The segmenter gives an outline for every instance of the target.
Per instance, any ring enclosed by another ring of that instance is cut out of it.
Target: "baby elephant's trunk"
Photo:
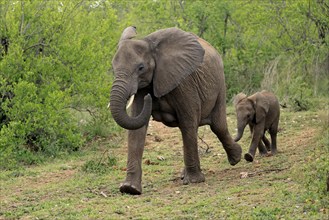
[[[238,125],[238,132],[235,138],[234,139],[235,142],[237,142],[242,138],[244,131],[245,126],[241,125]]]

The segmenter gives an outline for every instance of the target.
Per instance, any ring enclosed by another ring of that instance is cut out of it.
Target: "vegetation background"
[[[242,91],[248,94],[264,89],[272,91],[279,97],[282,107],[293,113],[300,111],[309,112],[324,111],[325,124],[328,123],[329,55],[329,2],[325,0],[267,0],[241,1],[222,0],[202,1],[164,0],[132,1],[110,0],[89,1],[85,0],[41,1],[25,1],[2,0],[0,6],[0,171],[11,172],[45,164],[61,158],[72,158],[85,152],[98,145],[99,138],[107,138],[109,147],[120,142],[123,132],[113,121],[107,107],[112,80],[111,61],[116,49],[117,43],[123,29],[131,25],[136,26],[140,38],[156,30],[174,26],[194,33],[210,42],[222,55],[224,61],[227,90],[227,101],[229,106],[234,95]],[[98,173],[100,168],[99,160],[84,163],[84,169]],[[328,160],[319,160],[323,175],[328,171]],[[324,144],[328,153],[328,127],[324,126]],[[107,167],[116,163],[116,156],[110,155]],[[323,182],[325,177],[321,175]]]

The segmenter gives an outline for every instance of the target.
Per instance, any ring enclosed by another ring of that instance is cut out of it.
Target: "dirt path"
[[[309,219],[322,219],[329,211],[322,199],[318,197],[318,188],[308,192],[305,187],[311,181],[309,176],[316,176],[316,169],[310,169],[314,161],[321,159],[321,148],[324,144],[319,144],[317,138],[321,129],[318,118],[314,113],[295,114],[287,112],[283,114],[278,137],[278,155],[270,157],[260,157],[257,153],[255,162],[249,163],[243,159],[235,166],[230,166],[227,160],[225,152],[217,138],[207,126],[199,128],[199,150],[202,170],[206,178],[206,182],[198,184],[183,185],[179,177],[183,164],[182,139],[178,128],[169,128],[160,123],[151,121],[149,127],[143,159],[143,194],[137,197],[122,195],[118,190],[119,183],[125,178],[126,158],[127,147],[124,140],[117,146],[107,139],[100,143],[98,150],[88,150],[86,155],[29,168],[21,173],[10,172],[1,174],[0,202],[1,200],[0,219],[51,219],[55,218],[66,219],[105,219],[140,219],[156,219],[167,218],[171,219],[174,213],[176,219],[280,219],[284,218]],[[82,166],[92,159],[97,162],[107,154],[116,156],[117,164],[111,167],[106,167],[107,171],[103,173],[92,172],[88,173],[82,171]],[[243,152],[247,151],[250,139],[247,131],[241,141]],[[229,115],[228,120],[232,135],[235,131],[235,124],[234,115]],[[114,149],[107,147],[115,145]]]

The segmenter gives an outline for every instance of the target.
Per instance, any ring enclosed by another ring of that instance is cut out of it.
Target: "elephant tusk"
[[[127,103],[126,109],[130,108],[131,104],[132,105],[134,98],[135,95],[132,95],[129,99]],[[110,101],[107,106],[107,108],[110,108]]]
[[[134,100],[135,95],[132,95],[129,99],[126,106],[126,109],[130,108]]]

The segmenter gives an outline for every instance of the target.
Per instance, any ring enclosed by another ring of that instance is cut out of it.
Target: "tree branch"
[[[24,1],[21,1],[21,7],[22,15],[21,16],[20,27],[19,32],[20,30],[20,35],[23,35],[23,31],[24,19]]]
[[[23,48],[23,52],[25,52],[30,49],[34,48],[38,46],[48,46],[48,45],[41,42],[37,43],[24,49]]]

